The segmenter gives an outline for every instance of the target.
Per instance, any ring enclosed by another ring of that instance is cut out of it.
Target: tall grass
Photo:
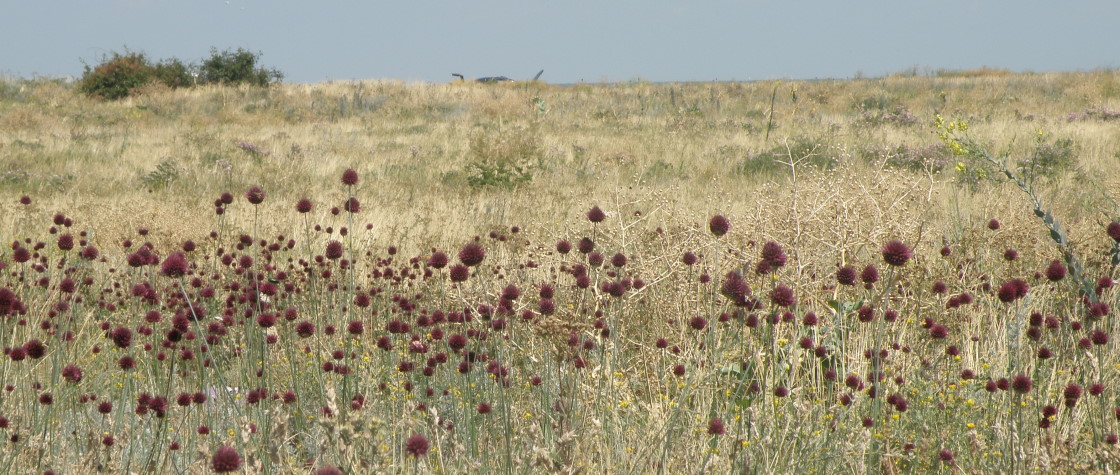
[[[2,465],[8,471],[207,471],[237,466],[244,472],[291,473],[332,466],[347,472],[754,472],[1107,471],[1117,465],[1116,289],[1117,140],[1103,114],[1069,117],[1081,110],[1116,110],[1115,72],[1077,74],[919,76],[849,81],[769,83],[496,86],[375,82],[161,91],[111,104],[89,101],[54,81],[6,82],[0,102],[3,213],[0,292]],[[513,158],[529,172],[516,186],[470,186],[471,167],[486,163],[487,152]],[[246,203],[252,185],[267,191],[259,203]]]

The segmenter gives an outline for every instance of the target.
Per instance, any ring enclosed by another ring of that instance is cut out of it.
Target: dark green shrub
[[[193,85],[192,67],[175,58],[161,60],[153,69],[153,77],[158,81],[172,88],[188,87]]]
[[[239,48],[235,51],[227,50],[220,52],[212,48],[210,57],[203,61],[199,69],[199,81],[208,84],[248,84],[256,86],[266,86],[272,82],[281,80],[284,75],[276,69],[267,69],[263,67],[258,67],[260,53],[255,53]]]
[[[100,64],[92,68],[86,64],[84,68],[84,73],[77,85],[77,90],[87,95],[113,100],[128,96],[135,89],[145,84],[154,77],[155,69],[143,53],[130,52],[126,50],[125,53],[114,52],[109,56],[103,57]]]

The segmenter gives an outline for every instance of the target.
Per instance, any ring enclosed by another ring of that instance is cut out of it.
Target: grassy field
[[[148,90],[115,103],[88,99],[58,80],[0,80],[0,328],[5,355],[0,360],[0,471],[11,473],[159,472],[348,473],[1109,472],[1120,468],[1120,368],[1115,319],[1120,203],[1120,72],[1021,74],[984,70],[843,81],[657,84],[421,84],[380,81]]]

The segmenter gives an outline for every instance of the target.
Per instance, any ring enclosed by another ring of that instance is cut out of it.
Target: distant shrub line
[[[210,55],[199,64],[185,63],[177,58],[162,59],[155,63],[143,53],[130,51],[114,52],[101,58],[101,62],[95,66],[85,65],[83,75],[77,86],[77,90],[87,95],[113,100],[133,95],[143,86],[153,83],[159,83],[171,88],[178,88],[209,84],[247,84],[255,86],[266,86],[283,78],[283,74],[278,70],[258,66],[261,54],[241,49],[219,51],[212,47]]]

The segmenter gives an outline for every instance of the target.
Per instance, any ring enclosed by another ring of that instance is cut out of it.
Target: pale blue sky
[[[1022,71],[1070,71],[1120,67],[1120,0],[766,0],[714,1],[617,0],[571,1],[537,0],[401,1],[183,0],[0,0],[0,74],[11,76],[80,76],[84,60],[94,65],[102,54],[127,47],[155,58],[176,57],[193,63],[208,55],[210,47],[243,48],[263,53],[263,64],[282,70],[290,82],[314,82],[332,79],[387,78],[447,82],[455,71],[470,77],[493,75],[528,78],[544,68],[543,80],[554,83],[622,81],[638,78],[654,81],[844,78],[855,75],[878,76],[912,67],[961,69],[985,66]]]

